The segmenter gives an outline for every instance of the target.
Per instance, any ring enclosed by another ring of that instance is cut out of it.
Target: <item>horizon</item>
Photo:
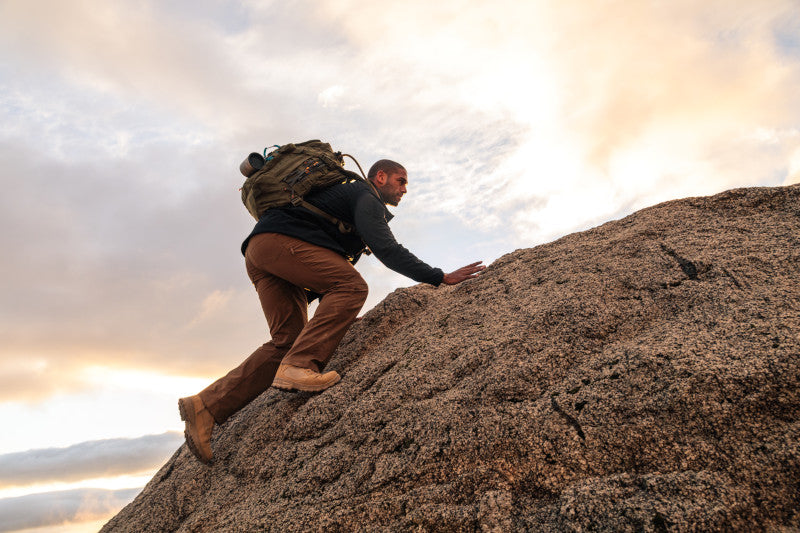
[[[665,201],[747,187],[800,183],[800,9],[790,0],[735,7],[725,3],[527,2],[489,6],[467,1],[370,3],[341,0],[287,5],[275,2],[207,0],[189,3],[10,1],[0,4],[1,152],[3,156],[3,308],[0,412],[14,430],[0,438],[0,531],[93,531],[135,495],[184,439],[176,399],[199,391],[241,361],[269,337],[259,303],[245,273],[239,246],[254,224],[240,200],[238,164],[250,153],[272,145],[318,138],[355,157],[365,169],[381,157],[400,161],[409,172],[409,192],[396,208],[391,226],[398,240],[424,261],[448,271],[479,259],[487,264],[516,249],[533,247]],[[356,265],[371,289],[362,315],[395,289],[415,285],[368,256]],[[42,18],[59,21],[42,32]]]

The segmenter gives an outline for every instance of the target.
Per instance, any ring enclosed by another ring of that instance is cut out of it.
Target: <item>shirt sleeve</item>
[[[444,274],[441,269],[432,267],[418,258],[403,246],[397,242],[388,225],[385,215],[385,207],[373,194],[367,193],[360,196],[356,203],[354,214],[354,219],[356,231],[375,256],[388,268],[418,282],[428,283],[437,286],[442,282]]]

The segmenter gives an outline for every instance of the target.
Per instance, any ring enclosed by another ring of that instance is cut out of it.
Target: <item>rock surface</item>
[[[732,190],[715,196],[671,201],[535,248],[518,250],[499,259],[478,279],[453,287],[418,286],[395,291],[351,328],[328,367],[344,375],[339,385],[317,395],[269,390],[213,432],[214,465],[202,466],[183,445],[136,498],[103,528],[104,532],[211,531],[614,531],[798,530],[800,517],[800,186]]]

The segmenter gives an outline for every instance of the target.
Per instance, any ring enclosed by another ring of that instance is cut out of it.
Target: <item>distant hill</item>
[[[797,530],[800,520],[800,185],[786,187],[737,189],[712,196],[666,202],[596,228],[499,258],[479,279],[453,287],[416,286],[395,291],[351,328],[329,366],[344,375],[340,384],[318,395],[270,390],[214,432],[215,463],[209,468],[197,462],[183,445],[138,496],[103,528],[103,532],[214,531],[574,531]]]

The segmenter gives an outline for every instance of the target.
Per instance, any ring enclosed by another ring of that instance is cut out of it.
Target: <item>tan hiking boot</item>
[[[337,372],[331,371],[321,374],[310,369],[298,367],[290,365],[281,364],[273,381],[272,386],[285,390],[295,390],[315,392],[324,390],[339,382],[341,378]]]
[[[212,451],[210,441],[213,428],[215,422],[213,417],[203,403],[200,397],[196,395],[179,399],[179,408],[181,419],[185,421],[185,436],[187,445],[190,450],[202,463],[207,464],[212,460]]]

